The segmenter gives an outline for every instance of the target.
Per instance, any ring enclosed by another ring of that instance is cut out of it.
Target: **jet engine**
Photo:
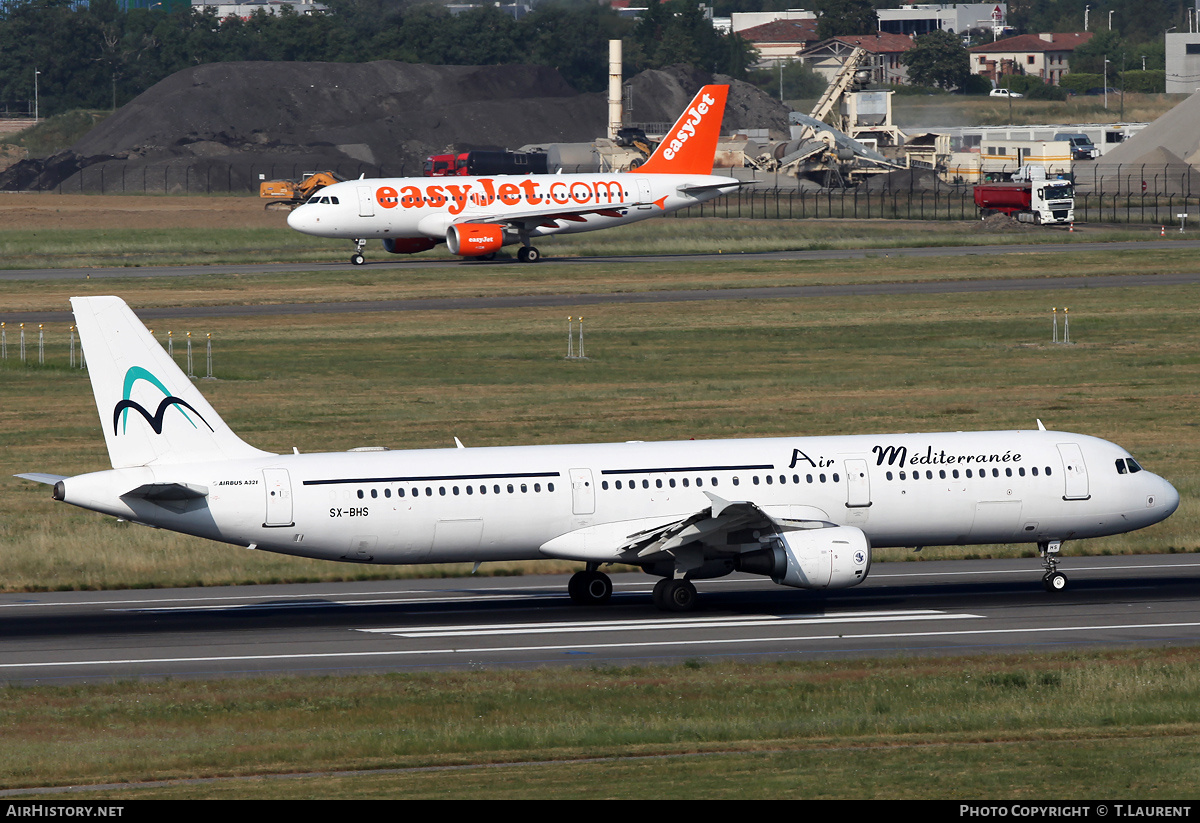
[[[491,254],[499,250],[504,243],[504,231],[502,226],[494,224],[482,224],[460,223],[451,225],[447,231],[447,243],[451,253],[462,256],[481,256]]]
[[[436,246],[438,241],[432,238],[424,237],[414,237],[410,238],[383,238],[383,246],[386,251],[395,254],[412,254],[421,252],[431,249]]]
[[[772,545],[762,550],[740,555],[738,566],[741,571],[770,576],[775,583],[792,587],[809,589],[844,588],[856,585],[866,579],[871,565],[871,555],[869,541],[861,529],[848,526],[832,526],[818,529],[786,532],[776,535]]]

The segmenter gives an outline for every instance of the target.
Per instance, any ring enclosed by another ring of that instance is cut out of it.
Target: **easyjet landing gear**
[[[1054,593],[1065,589],[1068,581],[1066,575],[1058,570],[1058,556],[1061,546],[1061,539],[1038,543],[1043,566],[1045,573],[1043,577],[1043,584],[1046,591]]]
[[[350,259],[351,265],[359,266],[365,264],[365,259],[363,252],[367,241],[364,239],[356,239],[355,242],[356,245],[355,250]]]
[[[606,574],[598,571],[593,565],[589,564],[588,568],[573,575],[568,584],[568,593],[572,601],[581,605],[601,605],[606,603],[610,600],[613,588],[611,578]]]
[[[534,263],[539,261],[541,257],[540,252],[536,247],[529,245],[525,245],[520,248],[517,253],[518,261],[524,263]]]
[[[695,586],[688,579],[663,578],[657,582],[653,590],[653,603],[659,610],[681,612],[690,611],[696,606],[697,592]]]

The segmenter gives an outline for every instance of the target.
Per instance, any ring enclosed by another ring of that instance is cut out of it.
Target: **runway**
[[[726,300],[812,299],[824,297],[935,294],[1156,287],[1200,284],[1200,271],[1192,273],[1029,278],[997,278],[935,281],[679,290],[660,290],[641,292],[494,295],[485,297],[433,298],[311,303],[134,308],[143,321],[171,319],[250,316],[255,317],[324,314],[564,307],[577,308],[597,305],[690,302]],[[69,323],[74,319],[68,310],[52,312],[0,312],[0,320],[9,323]]]
[[[148,591],[0,595],[0,682],[54,683],[136,678],[196,678],[278,674],[333,674],[446,669],[673,663],[691,660],[807,660],[895,655],[948,655],[1199,644],[1200,636],[1200,558],[1189,555],[1067,558],[1070,589],[1054,596],[1043,591],[1037,560],[950,561],[877,564],[866,583],[853,589],[819,594],[779,587],[762,578],[743,575],[699,582],[700,607],[683,615],[656,611],[649,598],[655,578],[639,574],[616,574],[613,601],[605,607],[574,607],[566,596],[566,577],[475,578]]]

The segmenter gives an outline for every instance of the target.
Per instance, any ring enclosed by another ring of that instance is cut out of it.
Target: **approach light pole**
[[[1109,61],[1105,55],[1103,64],[1104,102],[1104,107],[1107,112],[1108,109],[1108,98],[1107,75],[1107,68]]]
[[[1085,5],[1085,10],[1084,27],[1085,31],[1089,31],[1089,14],[1091,6],[1090,4]]]
[[[38,76],[41,71],[35,68],[34,76],[35,94],[35,124],[39,121]]]

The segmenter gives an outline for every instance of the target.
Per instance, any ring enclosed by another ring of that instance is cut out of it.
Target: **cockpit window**
[[[1132,458],[1120,458],[1116,460],[1116,467],[1118,474],[1135,473],[1142,471],[1142,467]]]

